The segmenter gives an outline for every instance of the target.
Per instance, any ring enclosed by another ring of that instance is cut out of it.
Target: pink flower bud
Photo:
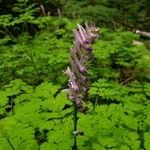
[[[75,101],[78,108],[81,108],[82,106],[82,104],[80,100],[78,99]]]

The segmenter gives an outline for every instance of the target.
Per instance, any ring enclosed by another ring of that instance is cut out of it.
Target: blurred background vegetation
[[[56,16],[67,17],[70,19],[84,19],[92,21],[91,20],[95,21],[98,25],[103,25],[108,26],[113,28],[114,27],[122,26],[127,27],[133,29],[135,28],[149,30],[150,20],[150,5],[149,0],[131,0],[133,1],[127,0],[125,1],[123,0],[79,0],[81,1],[75,0],[29,0],[13,0],[15,1],[7,0],[1,0],[0,3],[0,15],[9,15],[6,17],[8,21],[9,19],[12,20],[20,19],[17,23],[21,23],[21,21],[25,21],[25,19],[28,23],[35,18],[42,16],[50,15],[51,16]]]

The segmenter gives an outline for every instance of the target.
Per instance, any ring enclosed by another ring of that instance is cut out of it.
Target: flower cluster
[[[91,44],[95,42],[98,37],[99,34],[98,33],[99,29],[94,26],[96,25],[92,24],[90,25],[86,24],[84,29],[81,25],[78,25],[78,28],[74,30],[73,29],[74,35],[74,44],[73,48],[70,49],[71,57],[71,66],[67,68],[68,69],[64,72],[69,76],[69,80],[68,83],[69,89],[67,89],[68,95],[68,99],[69,99],[75,103],[79,111],[80,110],[84,110],[86,109],[88,90],[89,90],[90,82],[88,75],[88,65],[92,58],[93,54],[93,50],[91,46]]]

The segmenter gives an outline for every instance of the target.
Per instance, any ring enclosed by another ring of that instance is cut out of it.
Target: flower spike
[[[81,25],[77,24],[78,28],[73,30],[74,35],[74,39],[73,44],[74,44],[73,48],[70,48],[71,60],[71,66],[67,68],[68,69],[64,72],[69,78],[68,83],[69,89],[67,90],[68,98],[69,99],[75,103],[79,111],[85,112],[87,109],[87,102],[88,92],[90,84],[90,81],[88,75],[88,69],[87,62],[91,60],[93,53],[93,49],[91,46],[91,44],[95,42],[99,36],[98,31],[99,33],[99,29],[95,27],[95,24],[88,25],[86,22],[84,29]]]

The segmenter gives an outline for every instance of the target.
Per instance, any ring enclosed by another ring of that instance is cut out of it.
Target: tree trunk
[[[142,37],[150,38],[150,32],[140,31],[141,30],[136,30],[135,33],[140,35]]]

